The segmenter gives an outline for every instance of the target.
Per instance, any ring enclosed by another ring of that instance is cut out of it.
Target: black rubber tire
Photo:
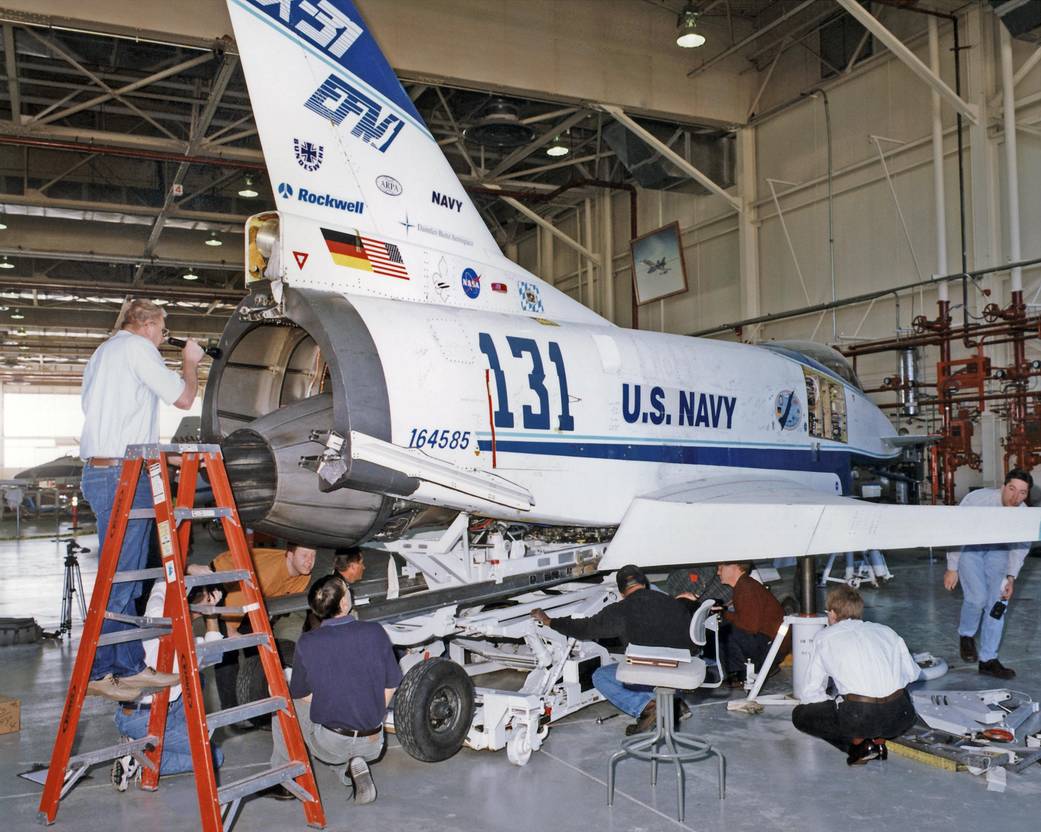
[[[258,655],[254,652],[245,654],[239,662],[238,673],[235,680],[235,690],[236,704],[243,704],[269,697],[269,690]],[[277,639],[276,643],[283,667],[292,667],[295,649],[295,642]],[[251,718],[248,722],[257,727],[270,723],[271,715]]]
[[[432,658],[414,666],[405,676],[396,693],[394,705],[394,725],[398,742],[412,758],[425,762],[437,762],[450,758],[461,749],[470,728],[474,713],[474,687],[472,681],[461,666],[445,658]]]

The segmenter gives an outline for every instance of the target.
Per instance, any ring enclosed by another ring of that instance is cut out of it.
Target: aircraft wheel
[[[520,766],[524,766],[530,759],[532,752],[532,748],[528,736],[527,728],[524,725],[514,730],[513,735],[507,744],[507,755],[510,762],[515,765]]]
[[[426,762],[436,762],[450,758],[460,750],[469,731],[474,713],[474,689],[472,681],[461,666],[445,658],[433,658],[414,666],[405,676],[395,695],[394,710],[394,722],[397,739],[406,752],[415,759]]]
[[[237,703],[242,704],[271,696],[258,654],[247,655],[241,658],[235,682],[235,692]],[[277,639],[276,644],[283,667],[292,667],[295,650],[295,643],[287,640]],[[250,718],[248,722],[257,728],[271,722],[271,715]]]

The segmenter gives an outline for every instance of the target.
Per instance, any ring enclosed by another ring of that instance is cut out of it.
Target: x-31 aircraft
[[[853,465],[881,466],[900,455],[899,437],[836,353],[753,346],[619,328],[504,257],[355,7],[346,0],[227,0],[278,210],[251,217],[246,228],[247,296],[228,325],[206,389],[203,437],[222,443],[241,515],[252,527],[300,542],[335,547],[369,539],[411,506],[441,506],[461,513],[448,528],[385,545],[406,562],[405,577],[423,576],[429,600],[409,602],[393,577],[380,617],[414,664],[441,652],[461,662],[480,655],[483,665],[536,667],[522,691],[499,697],[478,689],[484,713],[466,739],[473,747],[510,747],[511,759],[522,761],[541,741],[547,711],[555,719],[599,698],[588,682],[590,663],[608,660],[601,647],[558,643],[547,627],[537,637],[527,609],[542,605],[555,614],[592,612],[615,598],[610,584],[561,583],[630,562],[644,565],[1037,539],[1041,510],[890,506],[851,500]],[[520,538],[509,523],[618,528],[609,545],[544,545]],[[511,611],[482,612],[479,604],[501,592],[523,592],[557,582],[553,599],[522,595]],[[497,529],[475,542],[467,519],[471,514],[501,522]],[[435,759],[447,752],[418,749],[422,725],[402,742],[421,759]]]
[[[670,270],[666,264],[666,258],[663,257],[657,260],[644,259],[643,262],[648,268],[646,273],[653,274],[657,273],[664,274],[668,273]]]
[[[397,498],[527,523],[619,527],[606,563],[664,563],[1038,538],[1038,512],[875,505],[848,500],[853,463],[876,464],[899,455],[894,428],[836,360],[832,367],[790,350],[620,329],[505,258],[351,2],[341,0],[228,0],[278,210],[250,219],[247,231],[247,278],[252,290],[223,337],[224,359],[215,363],[206,394],[204,427],[237,460],[267,465],[241,465],[239,499],[255,526],[318,544],[346,544],[378,532]]]

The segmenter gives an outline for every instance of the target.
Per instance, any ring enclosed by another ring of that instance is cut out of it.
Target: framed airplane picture
[[[644,304],[687,291],[687,280],[679,224],[675,222],[630,241],[634,270],[634,278],[638,304]]]

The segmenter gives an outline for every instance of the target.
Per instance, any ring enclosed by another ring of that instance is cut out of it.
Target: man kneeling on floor
[[[792,722],[800,731],[823,739],[847,754],[847,764],[858,765],[872,759],[887,757],[885,741],[901,735],[911,727],[917,718],[906,686],[918,678],[920,671],[902,639],[888,626],[862,620],[864,602],[858,591],[847,586],[841,586],[829,591],[827,598],[828,626],[819,630],[812,641],[810,663],[803,692],[797,692],[801,703],[792,712]],[[833,681],[839,696],[833,700],[826,693],[829,676]]]
[[[636,565],[625,565],[617,572],[616,581],[623,600],[607,606],[589,619],[565,617],[552,619],[541,609],[532,610],[531,616],[541,623],[570,638],[589,640],[616,638],[621,641],[623,649],[630,644],[693,650],[688,632],[694,607],[665,593],[651,589],[646,575]],[[617,663],[603,665],[594,672],[592,679],[595,688],[614,705],[638,721],[626,727],[627,736],[648,731],[656,724],[656,706],[653,688],[646,686],[630,686],[617,681]],[[681,698],[677,703],[678,720],[686,718],[691,712]]]
[[[376,798],[376,790],[367,764],[380,756],[384,744],[383,723],[388,706],[402,676],[388,636],[380,624],[361,621],[351,616],[352,598],[346,582],[337,575],[328,575],[318,580],[309,590],[308,601],[311,610],[322,620],[318,629],[302,634],[296,645],[290,687],[302,735],[314,758],[331,766],[345,786],[353,784],[356,803],[372,803]],[[289,758],[278,719],[272,722],[273,745],[272,768],[289,763]],[[266,795],[281,799],[293,799],[292,793],[280,785],[264,791]]]
[[[764,672],[771,676],[791,649],[791,631],[785,636],[770,668],[764,668],[765,661],[784,618],[784,610],[773,594],[750,574],[750,564],[743,562],[727,562],[719,565],[718,575],[723,584],[732,588],[732,610],[725,611],[719,633],[721,658],[728,686],[732,688],[740,688],[745,684],[745,664],[750,661],[758,673]]]

